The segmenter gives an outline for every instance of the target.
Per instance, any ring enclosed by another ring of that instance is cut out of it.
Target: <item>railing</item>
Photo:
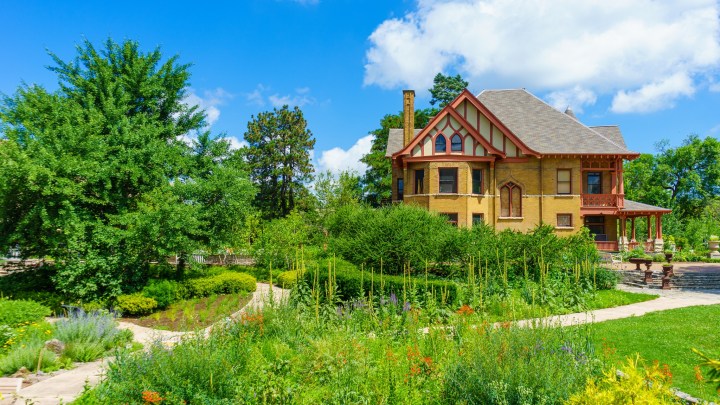
[[[616,252],[619,250],[618,247],[618,242],[616,241],[595,241],[596,246],[598,250],[603,251],[611,251]]]
[[[642,246],[643,247],[645,252],[650,252],[654,251],[654,243],[652,242],[628,242],[628,250],[632,250],[640,246]]]
[[[582,202],[582,207],[623,207],[623,196],[619,194],[581,194]]]

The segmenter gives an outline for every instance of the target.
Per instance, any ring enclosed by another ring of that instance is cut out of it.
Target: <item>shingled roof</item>
[[[391,157],[395,153],[399,151],[403,148],[403,144],[404,138],[403,129],[393,129],[395,128],[389,130],[389,134],[388,139],[386,150],[386,157]],[[413,137],[417,136],[422,129],[414,129]]]
[[[523,89],[511,90],[486,90],[480,93],[477,97],[501,122],[530,148],[542,154],[626,154],[633,155],[637,153],[627,150],[618,127],[604,127],[599,131],[589,128],[570,116],[555,109],[535,96]],[[617,128],[612,130],[607,128]]]
[[[626,199],[624,199],[624,208],[619,211],[624,212],[632,212],[636,211],[649,212],[671,212],[671,210],[666,208],[654,206],[647,204],[634,201]]]

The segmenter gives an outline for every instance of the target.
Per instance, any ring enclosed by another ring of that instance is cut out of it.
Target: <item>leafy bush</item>
[[[184,298],[187,293],[185,287],[180,283],[170,280],[151,280],[150,283],[143,288],[142,293],[145,296],[153,299],[157,302],[158,308],[163,309],[167,308],[171,304],[179,300]]]
[[[46,264],[32,270],[14,273],[0,277],[0,291],[3,296],[10,296],[15,297],[15,294],[22,292],[54,291],[54,286],[51,277],[55,276],[56,270],[55,266]]]
[[[599,267],[595,269],[594,279],[595,285],[598,290],[610,290],[615,288],[621,277],[620,274],[612,270],[603,267]]]
[[[638,367],[639,358],[633,359],[629,358],[626,365],[620,368],[623,376],[617,376],[617,371],[614,367],[603,375],[598,381],[590,380],[584,390],[574,394],[569,399],[568,404],[574,405],[609,404],[628,404],[632,403],[639,404],[683,404],[684,402],[674,395],[670,388],[671,377],[656,363],[651,366],[645,365],[644,370]]]
[[[0,325],[16,326],[25,322],[33,322],[38,321],[51,314],[50,309],[36,302],[23,300],[12,300],[0,299]]]
[[[134,294],[121,295],[116,298],[117,302],[116,301],[115,309],[119,311],[124,315],[146,315],[152,313],[157,308],[158,304],[155,299],[146,297],[139,293]]]
[[[301,247],[310,243],[313,236],[311,227],[307,224],[304,217],[298,211],[294,211],[285,218],[276,219],[265,224],[258,238],[253,245],[252,253],[258,266],[266,268],[271,268],[289,269],[299,256]]]
[[[251,292],[256,290],[256,279],[248,274],[242,273],[226,272],[213,276],[188,280],[186,283],[190,297],[204,297],[213,294],[230,294],[242,292]]]
[[[64,310],[62,306],[67,300],[60,294],[56,292],[46,291],[17,291],[7,298],[22,300],[34,301],[47,307],[55,314],[62,314]]]
[[[290,271],[286,271],[279,274],[277,278],[276,284],[280,287],[290,289],[294,287],[297,283],[298,278],[301,271],[295,270]]]
[[[116,322],[113,316],[106,311],[98,311],[98,312],[87,314],[74,315],[69,318],[60,320],[56,324],[56,331],[54,337],[67,344],[99,344],[105,351],[115,346],[119,343],[124,343],[132,339],[132,333],[128,336],[129,331],[119,330]]]
[[[67,365],[53,352],[48,350],[44,350],[42,341],[36,343],[19,346],[14,348],[4,356],[0,358],[0,375],[4,375],[11,374],[24,367],[31,371],[36,371],[41,351],[42,355],[41,370],[47,372],[56,370]]]

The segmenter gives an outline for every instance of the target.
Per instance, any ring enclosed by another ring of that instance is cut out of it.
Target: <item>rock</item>
[[[25,379],[30,373],[30,371],[24,366],[19,369],[13,374],[10,376],[13,378],[21,378]]]
[[[61,355],[62,353],[65,349],[65,344],[61,341],[57,339],[52,339],[45,342],[45,349],[53,352],[58,355]]]

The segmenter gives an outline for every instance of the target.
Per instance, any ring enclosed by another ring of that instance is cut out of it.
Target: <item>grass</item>
[[[599,290],[592,297],[587,300],[581,308],[554,307],[552,308],[546,306],[530,305],[520,297],[519,291],[513,291],[509,299],[499,302],[492,302],[487,305],[487,312],[488,320],[492,322],[512,321],[523,319],[537,318],[555,315],[559,315],[620,306],[656,299],[657,295],[638,293],[634,293],[618,290]]]
[[[672,385],[687,393],[706,400],[718,402],[720,395],[715,392],[714,385],[697,382],[695,368],[702,360],[690,350],[695,348],[715,359],[720,357],[720,305],[710,305],[684,308],[652,313],[642,316],[598,323],[592,326],[593,337],[598,347],[602,347],[604,352],[620,365],[627,356],[634,356],[637,352],[647,362],[651,363],[657,361],[662,365],[667,364],[673,377]],[[701,370],[704,376],[708,370]]]
[[[252,293],[217,295],[206,297],[180,301],[171,305],[166,309],[141,318],[125,318],[122,320],[142,326],[157,329],[179,331],[190,331],[207,327],[239,310],[247,304],[252,297]]]

